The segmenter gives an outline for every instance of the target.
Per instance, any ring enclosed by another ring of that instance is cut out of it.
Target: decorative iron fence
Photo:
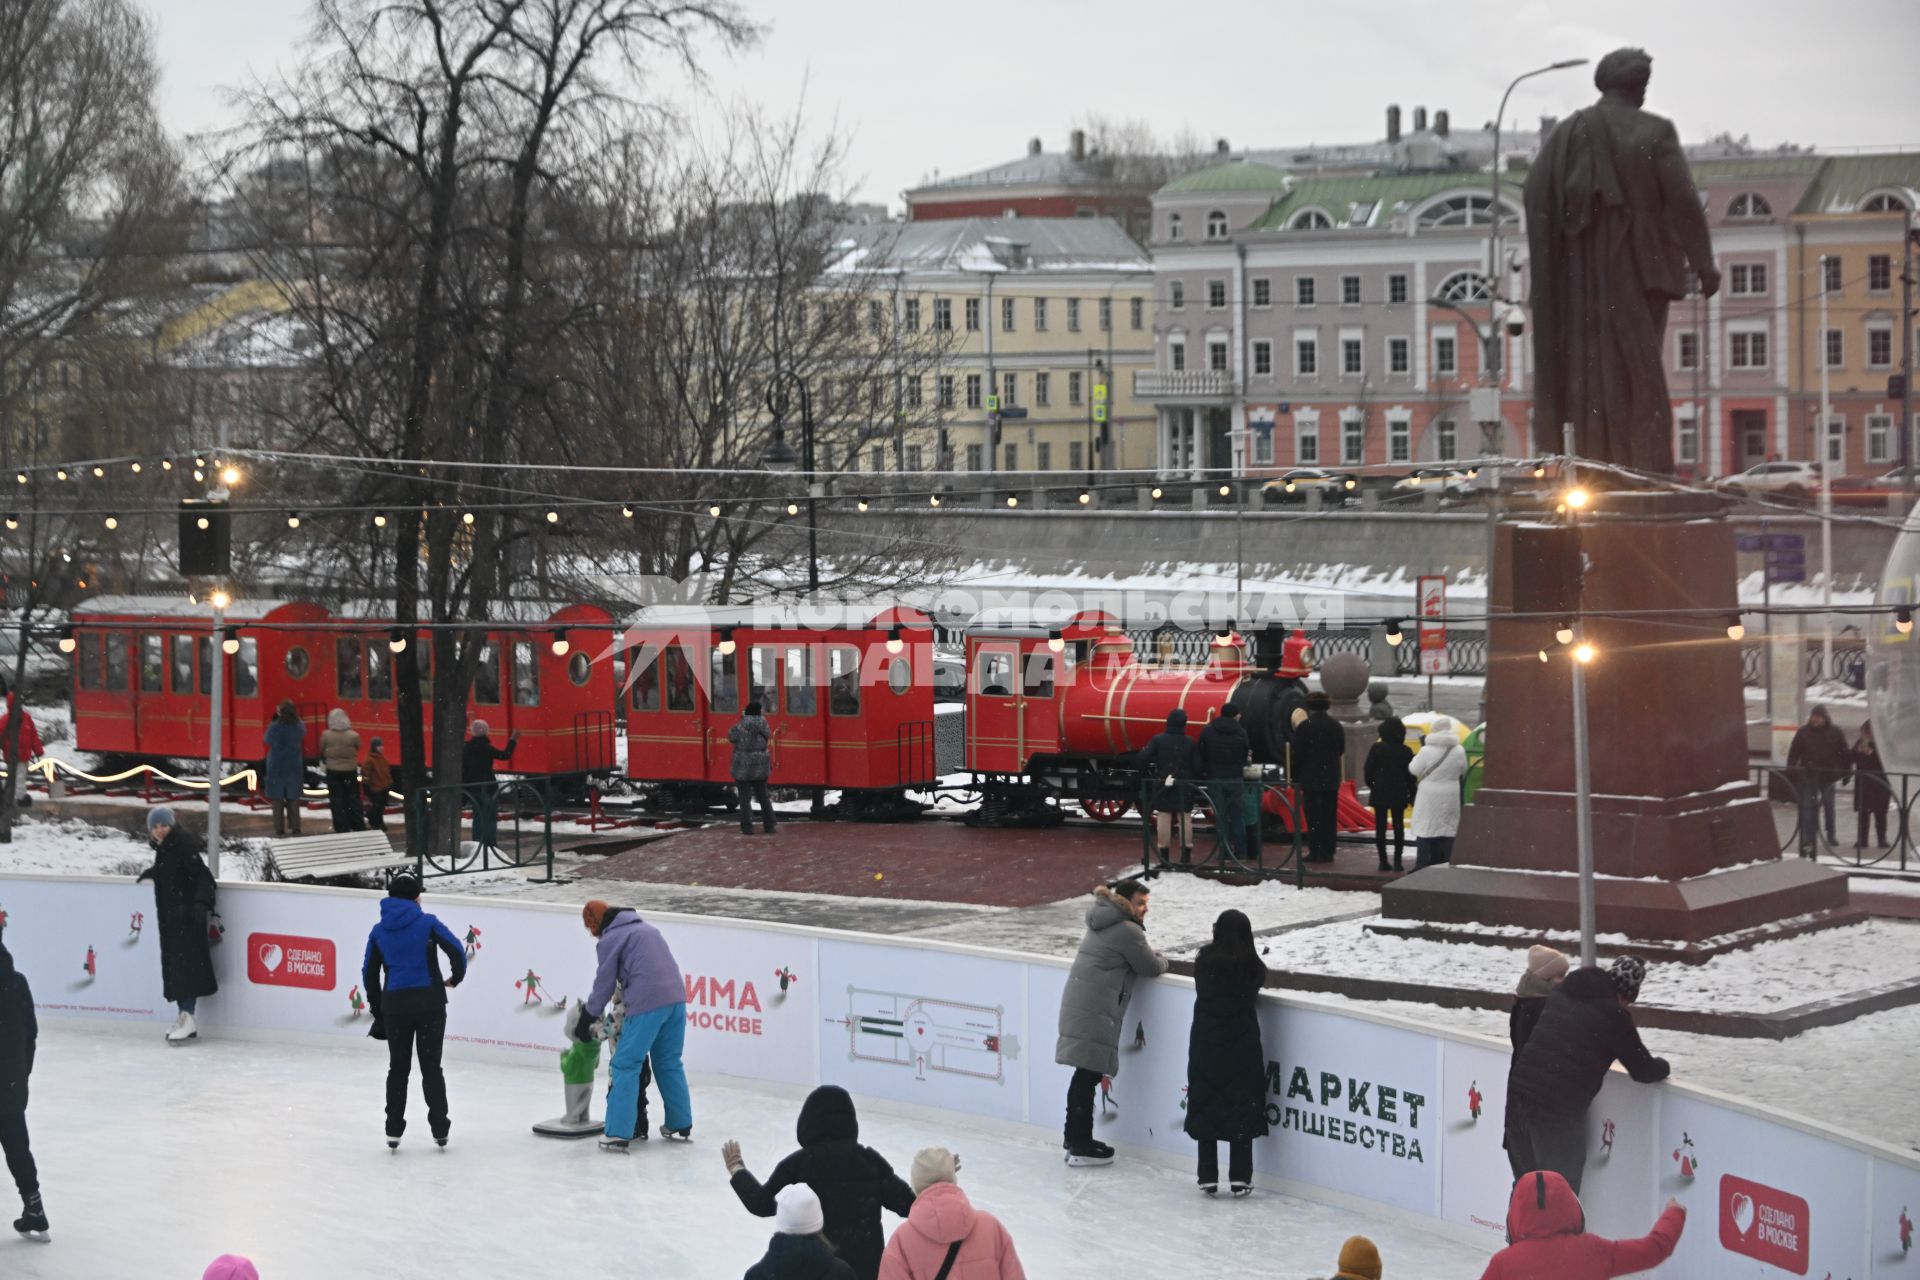
[[[1920,852],[1914,845],[1915,808],[1920,807],[1920,774],[1887,773],[1883,789],[1872,779],[1855,775],[1818,784],[1809,781],[1802,770],[1767,764],[1754,766],[1751,774],[1775,809],[1777,830],[1784,831],[1779,846],[1783,854],[1818,853],[1860,866],[1903,871],[1920,868]]]

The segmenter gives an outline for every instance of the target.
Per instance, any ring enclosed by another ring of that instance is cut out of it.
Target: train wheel
[[[1087,797],[1079,801],[1081,807],[1087,815],[1103,823],[1116,821],[1126,813],[1131,806],[1131,800],[1125,797]]]

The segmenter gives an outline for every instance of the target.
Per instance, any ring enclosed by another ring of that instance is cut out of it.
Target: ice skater
[[[201,856],[205,848],[199,839],[176,825],[173,810],[161,805],[148,814],[149,839],[155,850],[155,862],[140,873],[135,882],[152,881],[159,933],[164,998],[177,1006],[178,1014],[165,1039],[176,1046],[197,1039],[196,1011],[198,999],[217,993],[218,987],[211,956],[208,921],[216,905],[216,883]]]
[[[1094,1090],[1119,1070],[1119,1039],[1136,977],[1157,977],[1166,972],[1170,962],[1150,945],[1143,929],[1151,892],[1140,881],[1127,879],[1112,887],[1100,886],[1086,912],[1086,930],[1069,973],[1060,1008],[1056,1063],[1075,1068],[1068,1090],[1064,1142],[1068,1163],[1081,1166],[1112,1163],[1114,1149],[1093,1139]]]
[[[1672,1197],[1649,1235],[1635,1240],[1610,1240],[1586,1231],[1584,1209],[1566,1180],[1553,1171],[1533,1171],[1522,1176],[1512,1189],[1507,1224],[1508,1246],[1492,1258],[1481,1280],[1534,1280],[1538,1277],[1554,1277],[1558,1280],[1604,1280],[1651,1271],[1671,1256],[1685,1228],[1686,1210]]]
[[[895,1230],[881,1259],[880,1280],[935,1280],[944,1273],[965,1280],[1026,1280],[1026,1275],[1009,1232],[993,1214],[975,1207],[957,1183],[960,1166],[959,1156],[943,1147],[927,1147],[916,1154],[908,1178],[916,1199],[905,1223]]]
[[[781,1190],[774,1215],[776,1230],[762,1259],[748,1269],[742,1280],[856,1280],[855,1273],[835,1252],[822,1231],[824,1219],[820,1200],[812,1190],[804,1185],[792,1185]]]
[[[916,1196],[880,1153],[860,1143],[856,1107],[846,1089],[830,1085],[816,1088],[803,1103],[795,1129],[800,1148],[780,1161],[764,1184],[747,1169],[738,1142],[724,1142],[721,1153],[733,1188],[745,1208],[758,1217],[774,1217],[781,1200],[796,1183],[811,1187],[821,1200],[824,1236],[860,1280],[877,1280],[885,1241],[880,1219],[883,1208],[903,1218],[910,1215]]]
[[[445,924],[419,907],[422,882],[412,870],[394,875],[381,906],[381,921],[370,931],[361,974],[373,1019],[368,1035],[388,1043],[389,1066],[386,1084],[385,1129],[388,1148],[397,1149],[406,1126],[405,1113],[411,1064],[417,1052],[430,1129],[436,1145],[445,1148],[450,1130],[446,1085],[441,1062],[446,1020],[446,989],[458,987],[468,967],[462,946]],[[450,973],[443,978],[434,948],[446,957]]]
[[[1198,1145],[1198,1186],[1207,1196],[1217,1195],[1219,1187],[1218,1142],[1228,1142],[1230,1194],[1242,1198],[1252,1192],[1252,1145],[1269,1131],[1266,1109],[1267,1071],[1258,1017],[1258,997],[1268,975],[1253,939],[1250,921],[1244,913],[1232,909],[1221,912],[1213,927],[1212,941],[1200,949],[1195,961],[1195,997],[1188,1058],[1188,1100],[1184,1130]]]
[[[28,1085],[36,1051],[37,1024],[31,990],[25,977],[16,970],[11,954],[0,943],[0,1146],[22,1201],[22,1213],[12,1224],[18,1233],[44,1235],[49,1229],[43,1204],[25,1116],[28,1103]]]
[[[587,1039],[611,1002],[617,983],[624,1007],[617,1048],[611,1061],[605,1133],[599,1144],[603,1150],[626,1152],[635,1136],[640,1113],[641,1072],[649,1059],[662,1096],[664,1115],[661,1133],[670,1140],[690,1141],[692,1122],[690,1096],[682,1057],[686,1027],[686,989],[681,972],[662,934],[632,911],[593,899],[582,910],[583,924],[596,937],[597,973],[576,1038]]]

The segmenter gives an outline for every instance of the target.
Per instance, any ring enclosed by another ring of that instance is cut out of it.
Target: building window
[[[1069,331],[1078,332],[1081,328],[1080,318],[1081,300],[1077,298],[1069,298],[1067,302],[1067,326]]]
[[[1487,278],[1478,272],[1469,270],[1457,272],[1447,277],[1436,291],[1434,296],[1445,301],[1457,302],[1490,300],[1492,296],[1491,286]]]
[[[1735,196],[1728,206],[1727,216],[1732,219],[1769,217],[1772,213],[1770,204],[1763,196],[1756,192],[1745,192]]]
[[[1098,310],[1099,331],[1104,332],[1112,331],[1112,302],[1111,297],[1099,299]]]
[[[1404,463],[1411,460],[1411,429],[1410,418],[1402,416],[1388,418],[1388,461],[1394,463]]]
[[[1821,260],[1822,266],[1823,291],[1830,294],[1839,293],[1843,290],[1842,261],[1837,256],[1823,256]]]
[[[904,301],[903,308],[903,327],[910,332],[916,332],[920,329],[921,317],[920,301],[916,298],[909,298]]]
[[[1182,282],[1176,280],[1169,283],[1169,304],[1171,309],[1179,310],[1184,308],[1184,286]]]
[[[1442,200],[1428,207],[1419,217],[1419,225],[1422,229],[1487,225],[1491,223],[1492,199],[1486,195],[1461,195]],[[1503,219],[1513,217],[1515,212],[1508,206],[1502,210]]]
[[[1216,279],[1207,281],[1207,307],[1211,310],[1223,309],[1226,305],[1227,296],[1226,281]]]
[[[1083,377],[1080,372],[1075,371],[1068,374],[1068,400],[1070,405],[1077,406],[1083,404]]]
[[[1169,240],[1177,241],[1183,239],[1182,215],[1177,212],[1170,212],[1168,216],[1168,236]]]
[[[1449,335],[1437,335],[1434,340],[1434,369],[1436,376],[1453,377],[1458,372],[1457,339]]]
[[[1206,240],[1225,240],[1228,236],[1228,222],[1226,214],[1219,210],[1212,210],[1206,216]]]
[[[1001,402],[1003,406],[1010,406],[1018,404],[1017,390],[1018,386],[1018,374],[1011,372],[1002,374],[1002,385]]]
[[[1316,418],[1302,418],[1296,422],[1296,442],[1295,459],[1297,463],[1309,464],[1318,463],[1319,457],[1318,423]]]
[[[1036,372],[1034,376],[1034,402],[1037,407],[1044,407],[1050,404],[1050,372]]]
[[[1868,257],[1868,289],[1872,292],[1889,292],[1891,288],[1891,257],[1885,254],[1875,254]]]
[[[1331,219],[1324,211],[1317,209],[1306,209],[1295,215],[1288,226],[1291,230],[1322,230],[1331,229],[1332,225]]]
[[[1342,358],[1342,373],[1346,376],[1360,376],[1364,374],[1364,353],[1363,340],[1359,337],[1349,337],[1343,336],[1341,340]]]
[[[1388,371],[1390,374],[1403,375],[1410,373],[1410,339],[1403,337],[1392,337],[1387,340]]]
[[[1344,415],[1341,422],[1342,432],[1342,465],[1360,465],[1364,459],[1365,429],[1365,419],[1358,414]]]
[[[1218,372],[1225,372],[1228,368],[1228,343],[1224,340],[1210,340],[1208,344],[1208,366],[1211,371]]]
[[[1252,462],[1256,465],[1272,465],[1274,461],[1274,425],[1270,422],[1255,422],[1251,429],[1252,451]]]
[[[970,472],[977,472],[983,470],[984,454],[983,446],[979,444],[970,444],[966,446],[965,461],[965,469]]]
[[[1442,418],[1435,422],[1436,442],[1436,458],[1441,461],[1450,461],[1457,459],[1457,434],[1456,425],[1451,418]]]
[[[933,327],[935,331],[948,332],[952,331],[953,327],[951,311],[951,299],[937,298],[934,301],[934,318]]]
[[[1273,373],[1272,350],[1272,341],[1263,339],[1254,341],[1252,345],[1253,371],[1258,376],[1269,376]]]
[[[922,380],[918,375],[907,377],[904,382],[904,388],[905,408],[918,410],[922,404]]]
[[[1357,275],[1343,275],[1341,279],[1342,305],[1359,305],[1361,301],[1361,277]]]
[[[867,329],[870,336],[877,336],[883,333],[885,328],[884,318],[885,314],[883,304],[877,300],[869,300],[868,307]]]
[[[869,380],[869,412],[877,417],[883,412],[885,401],[885,385],[883,380],[877,376]]]
[[[1736,296],[1754,296],[1766,294],[1767,289],[1767,269],[1765,263],[1735,263],[1730,268],[1730,293]]]
[[[1693,370],[1699,368],[1699,335],[1697,331],[1688,330],[1677,333],[1676,338],[1677,349],[1676,356],[1676,369],[1681,370]]]
[[[1313,377],[1317,375],[1318,368],[1317,349],[1317,338],[1312,336],[1298,336],[1295,340],[1295,374],[1301,377]]]
[[[905,449],[905,455],[904,459],[906,470],[919,471],[923,469],[923,458],[922,445],[907,445]]]
[[[1036,332],[1045,332],[1048,326],[1047,309],[1048,299],[1041,297],[1036,297],[1033,301],[1033,324]]]
[[[938,392],[937,407],[946,411],[956,407],[955,387],[955,378],[951,375],[939,375],[938,380]]]
[[[1690,409],[1682,412],[1676,419],[1677,432],[1676,455],[1677,461],[1684,464],[1696,464],[1699,459],[1699,440],[1698,419]]]
[[[1822,367],[1830,370],[1844,367],[1844,330],[1829,329],[1824,332]]]
[[[1009,297],[1002,299],[1002,313],[1001,320],[1003,332],[1013,332],[1016,328],[1016,299]]]
[[[1170,341],[1169,346],[1169,367],[1174,372],[1183,372],[1186,367],[1184,341]]]
[[[1316,300],[1316,283],[1314,278],[1309,276],[1304,276],[1295,278],[1296,305],[1303,306],[1314,305]]]
[[[1011,472],[1019,471],[1018,449],[1017,444],[1009,443],[1004,445],[1004,470]]]
[[[1894,194],[1882,192],[1872,195],[1859,206],[1861,212],[1875,213],[1906,212],[1909,207],[1907,202]]]
[[[1130,328],[1134,331],[1142,331],[1144,324],[1144,299],[1136,297],[1129,300]]]
[[[1409,297],[1409,277],[1401,272],[1388,275],[1388,302],[1392,304],[1403,304],[1407,302]]]
[[[1845,441],[1846,421],[1844,416],[1835,414],[1829,417],[1826,426],[1824,448],[1824,460],[1830,464],[1844,464],[1845,456]]]
[[[1737,369],[1763,369],[1767,367],[1767,334],[1763,331],[1734,332],[1730,336],[1731,367]]]
[[[1893,418],[1888,414],[1871,414],[1866,417],[1867,452],[1866,459],[1869,463],[1884,463],[1892,460],[1892,440]]]
[[[965,407],[969,409],[980,409],[983,404],[983,379],[981,374],[977,373],[966,374],[966,396]]]
[[[1036,445],[1036,465],[1038,469],[1044,471],[1051,470],[1051,443],[1042,442]]]
[[[1867,330],[1867,363],[1870,368],[1878,369],[1891,367],[1893,362],[1892,347],[1892,329],[1883,327],[1874,327]]]
[[[1253,279],[1251,283],[1252,293],[1252,305],[1257,308],[1265,308],[1271,306],[1271,282],[1269,278],[1261,277]]]
[[[965,327],[968,332],[978,332],[981,327],[981,313],[980,298],[967,298],[964,303]]]

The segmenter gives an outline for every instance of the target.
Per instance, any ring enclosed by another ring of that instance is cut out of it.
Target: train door
[[[837,643],[825,646],[826,676],[826,713],[823,719],[823,783],[839,787],[865,787],[873,785],[874,770],[878,762],[873,752],[883,745],[872,742],[872,722],[861,714],[866,690],[862,688],[861,651],[852,645]],[[893,742],[884,743],[892,759]]]
[[[249,635],[240,637],[232,654],[226,654],[224,642],[217,655],[210,636],[197,638],[198,676],[203,705],[208,709],[205,719],[210,722],[211,680],[214,660],[222,663],[223,692],[222,723],[223,758],[230,762],[265,762],[264,733],[267,718],[259,706],[260,683],[258,641]],[[310,738],[315,730],[310,724],[308,730]]]
[[[1020,654],[1017,640],[987,640],[978,642],[974,651],[967,700],[968,737],[973,749],[968,765],[978,772],[1018,774],[1025,770],[1024,732],[1015,672]]]
[[[164,636],[156,632],[141,632],[133,635],[134,655],[134,674],[133,703],[136,749],[141,755],[174,756],[185,754],[185,744],[170,719],[164,684],[165,677]]]
[[[820,683],[822,647],[798,641],[780,646],[782,698],[776,729],[780,752],[773,776],[775,783],[793,786],[822,786],[826,780],[826,742]]]
[[[730,781],[733,749],[727,734],[740,715],[742,707],[742,676],[738,649],[731,640],[710,647],[707,698],[709,711],[705,736],[709,780]]]
[[[1029,644],[1020,655],[1019,715],[1021,728],[1021,758],[1023,766],[1035,753],[1054,753],[1061,745],[1058,684],[1059,658],[1043,641]]]
[[[703,780],[711,777],[710,748],[704,714],[691,660],[684,644],[678,640],[662,647],[658,653],[659,689],[662,709],[658,718],[659,731],[676,766],[672,776]]]
[[[199,658],[194,636],[184,633],[174,633],[166,636],[169,697],[173,706],[181,710],[183,753],[196,757],[204,756],[209,749],[210,723],[210,703],[202,696],[198,676]]]

